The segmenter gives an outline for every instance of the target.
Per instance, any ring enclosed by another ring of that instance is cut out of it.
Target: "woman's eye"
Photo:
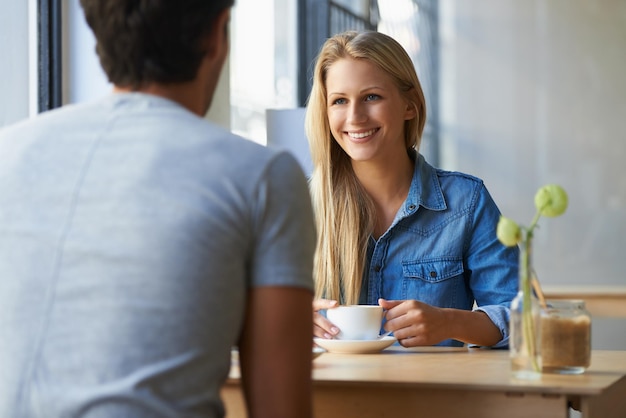
[[[366,101],[376,100],[380,98],[380,96],[376,94],[370,94],[366,96]]]
[[[333,101],[333,104],[339,104],[339,105],[347,103],[346,102],[346,100],[342,98],[338,99],[337,99]]]

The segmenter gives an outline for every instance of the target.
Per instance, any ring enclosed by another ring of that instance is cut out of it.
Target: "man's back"
[[[173,102],[144,94],[117,94],[96,103],[53,112],[37,120],[12,128],[0,136],[0,416],[29,417],[80,416],[81,410],[93,412],[84,416],[177,416],[194,413],[200,416],[219,416],[223,413],[218,397],[219,386],[228,373],[230,350],[240,336],[248,288],[275,284],[312,289],[311,276],[314,233],[312,222],[290,223],[297,216],[312,217],[306,182],[295,160],[283,153],[276,153],[217,129]]]

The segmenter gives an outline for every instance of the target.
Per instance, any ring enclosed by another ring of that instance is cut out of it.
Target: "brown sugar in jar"
[[[575,374],[583,373],[590,365],[591,349],[591,317],[582,300],[549,300],[546,308],[542,314],[541,321],[541,337],[542,371],[546,373]]]

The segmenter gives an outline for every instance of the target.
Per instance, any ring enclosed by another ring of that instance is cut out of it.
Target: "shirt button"
[[[431,271],[429,274],[431,278],[435,278],[437,277],[437,273],[435,271]]]
[[[408,209],[411,211],[413,211],[416,207],[416,205],[414,204],[410,204],[412,205],[409,205]]]
[[[376,272],[380,272],[381,268],[381,266],[380,265],[376,265],[374,268],[375,273]]]

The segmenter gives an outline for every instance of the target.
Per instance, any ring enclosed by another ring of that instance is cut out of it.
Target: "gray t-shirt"
[[[312,210],[305,177],[292,155],[267,148],[224,131],[173,102],[149,94],[116,94],[89,104],[67,106],[0,131],[0,417],[22,418],[81,417],[220,417],[224,412],[218,393],[229,371],[231,346],[236,345],[242,327],[246,292],[253,286],[286,286],[313,289],[312,270],[315,234]]]

